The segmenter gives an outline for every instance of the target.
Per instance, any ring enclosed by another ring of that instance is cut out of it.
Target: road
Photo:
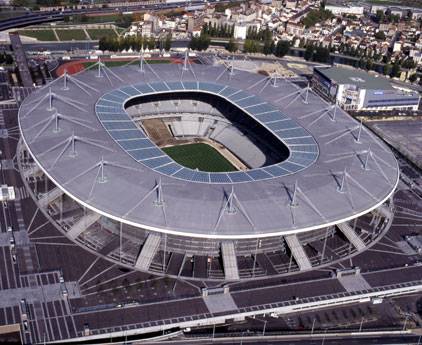
[[[387,335],[377,336],[364,336],[340,335],[337,337],[331,337],[327,334],[325,338],[323,335],[311,338],[308,337],[299,339],[292,337],[275,337],[271,336],[261,337],[238,337],[226,338],[206,339],[192,339],[188,338],[177,340],[160,341],[159,344],[196,344],[200,345],[231,344],[242,344],[259,345],[263,344],[270,345],[284,344],[299,345],[322,345],[320,344],[331,345],[380,344],[418,344],[418,340],[422,345],[422,341],[419,335],[397,335],[391,336]],[[141,341],[139,344],[157,344],[157,341],[151,342]],[[132,344],[138,344],[136,341]]]
[[[63,20],[65,16],[69,16],[81,14],[111,14],[116,13],[116,8],[88,8],[84,9],[73,10],[69,9],[63,11],[45,12],[33,12],[25,15],[4,20],[0,22],[0,31],[37,24],[59,21]],[[186,6],[187,2],[181,1],[177,3],[167,3],[144,5],[125,6],[118,9],[118,10],[127,12],[146,11],[157,11],[174,9]],[[208,0],[208,3],[229,3],[231,0]],[[204,1],[191,1],[188,6],[203,5]]]

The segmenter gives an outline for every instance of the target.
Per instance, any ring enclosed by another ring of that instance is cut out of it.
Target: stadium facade
[[[44,214],[71,240],[97,255],[127,267],[159,274],[206,280],[228,280],[251,279],[302,271],[328,265],[364,250],[382,236],[391,225],[393,204],[390,199],[398,183],[399,169],[394,155],[378,138],[335,105],[326,103],[308,87],[281,78],[234,70],[229,66],[163,64],[156,68],[141,60],[140,64],[110,69],[100,62],[89,70],[73,76],[65,74],[27,98],[19,110],[19,124],[22,136],[18,161],[26,186]],[[237,171],[210,172],[187,168],[174,161],[162,151],[162,147],[190,142],[202,142],[218,148],[234,161]]]

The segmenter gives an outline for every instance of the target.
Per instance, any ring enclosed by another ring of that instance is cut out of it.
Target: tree
[[[171,34],[168,34],[165,39],[164,44],[164,49],[165,51],[169,51],[171,48],[171,42],[172,44],[171,38]]]
[[[319,8],[318,10],[314,9],[308,12],[308,14],[302,20],[302,22],[305,26],[307,28],[311,27],[318,23],[323,22],[334,17],[333,13],[331,11]]]
[[[249,39],[246,39],[244,43],[244,52],[247,53],[255,53],[259,51],[259,45],[257,41]]]
[[[326,63],[327,62],[329,62],[330,58],[330,50],[327,48],[321,47],[317,47],[314,53],[313,57],[314,61]]]
[[[390,74],[390,75],[392,78],[397,77],[399,76],[401,71],[400,64],[397,62],[395,62],[392,67]]]
[[[378,23],[379,23],[383,22],[385,18],[385,14],[384,11],[380,10],[377,10],[376,13],[376,19]]]
[[[408,79],[410,79],[408,80],[412,83],[416,82],[417,78],[418,78],[416,73],[412,74],[411,74]]]
[[[205,23],[202,28],[201,31],[201,35],[207,35],[209,34],[209,30],[210,28],[209,23]]]
[[[405,60],[404,60],[401,65],[403,68],[408,69],[412,69],[416,67],[416,64],[414,60],[412,59],[414,58],[409,58]]]
[[[5,62],[7,65],[11,65],[12,64],[14,60],[12,55],[8,54],[5,54]]]
[[[264,41],[263,52],[265,55],[269,55],[273,53],[273,49],[274,45],[272,39],[269,40],[267,39]]]
[[[383,40],[383,42],[386,38],[386,36],[384,32],[385,31],[380,31],[376,32],[374,36],[375,38],[375,39],[379,40]]]
[[[226,44],[226,48],[229,52],[233,52],[232,53],[237,51],[238,50],[238,46],[234,40],[233,38],[230,38],[229,42]]]
[[[290,49],[290,43],[287,41],[283,40],[279,40],[276,45],[274,54],[278,57],[282,57],[286,55],[289,51]]]
[[[313,45],[307,45],[304,55],[304,59],[308,61],[311,60],[314,54],[314,49]]]
[[[119,26],[123,28],[127,28],[132,24],[133,18],[131,14],[124,15],[120,14],[116,20],[115,22],[117,26]]]
[[[206,35],[202,35],[198,37],[192,37],[192,38],[189,44],[189,48],[193,50],[194,50],[202,51],[208,49],[210,42],[210,40],[208,36]]]
[[[156,48],[156,44],[155,37],[153,37],[151,36],[146,43],[147,43],[147,46],[149,50],[152,50]]]
[[[389,75],[391,72],[391,68],[392,70],[391,64],[388,64],[388,63],[384,65],[383,70],[383,74],[385,75]]]

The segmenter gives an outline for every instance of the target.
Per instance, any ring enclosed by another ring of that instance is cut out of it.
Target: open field
[[[87,29],[87,31],[92,40],[98,40],[102,38],[103,37],[116,37],[116,33],[114,30],[110,29]]]
[[[57,41],[54,33],[52,29],[43,29],[39,30],[20,30],[18,31],[21,35],[29,37],[35,38],[41,41]]]
[[[59,37],[61,41],[81,40],[86,40],[88,39],[84,31],[80,29],[70,29],[66,30],[56,30],[56,32]]]
[[[193,169],[197,169],[201,171],[214,172],[221,172],[234,171],[236,170],[233,165],[214,148],[204,143],[197,143],[193,144],[188,144],[162,148],[162,150],[178,163],[186,167]]]

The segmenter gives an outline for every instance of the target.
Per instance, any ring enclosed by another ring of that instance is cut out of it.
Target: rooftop
[[[393,88],[389,82],[389,81],[382,77],[376,77],[364,71],[353,69],[338,67],[331,67],[327,68],[323,67],[319,67],[315,69],[329,79],[333,80],[338,84],[353,84],[358,86],[362,89],[383,90],[393,90]]]

